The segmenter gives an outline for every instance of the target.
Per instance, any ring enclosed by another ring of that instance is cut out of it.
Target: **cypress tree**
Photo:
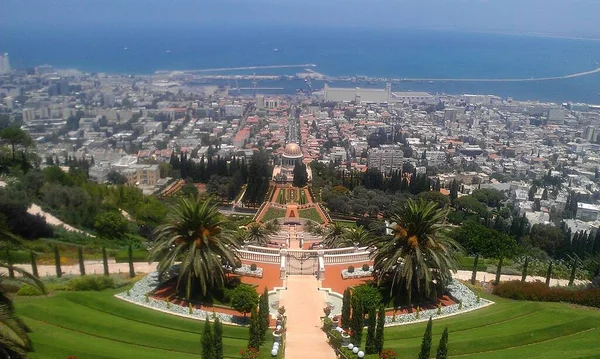
[[[361,301],[358,297],[354,296],[352,299],[352,311],[351,326],[351,330],[353,334],[353,342],[356,346],[360,346],[362,341],[362,333],[363,329],[364,321],[363,307]]]
[[[106,248],[104,245],[102,248],[103,263],[104,273],[105,276],[109,276],[109,272],[108,259]]]
[[[447,351],[448,333],[448,329],[446,326],[443,333],[438,346],[436,357],[436,359],[446,359],[447,357]]]
[[[215,359],[223,359],[223,341],[222,337],[223,331],[223,327],[221,322],[218,316],[216,316],[215,319],[214,324],[213,343],[214,351],[214,355]]]
[[[15,277],[14,271],[12,267],[13,264],[12,259],[9,248],[7,246],[6,251],[6,259],[8,266],[8,268],[9,278],[14,279]]]
[[[85,274],[85,268],[83,255],[82,248],[80,247],[78,247],[78,258],[80,274],[82,276],[86,275]]]
[[[56,273],[57,277],[58,278],[62,277],[62,273],[60,261],[60,255],[58,247],[55,244],[54,248],[55,262]]]
[[[129,270],[129,274],[130,278],[136,277],[135,276],[135,271],[133,261],[133,249],[131,243],[128,247],[128,252]]]
[[[550,260],[546,276],[546,286],[549,286],[552,274],[553,262],[551,261]]]
[[[260,334],[261,342],[264,342],[265,338],[266,332],[269,326],[269,317],[268,296],[268,292],[266,286],[263,293],[259,299],[259,306],[258,313],[260,328]]]
[[[430,352],[431,348],[432,334],[432,319],[430,316],[423,338],[421,346],[421,350],[419,354],[418,359],[429,359]]]
[[[202,336],[202,358],[215,358],[215,350],[214,346],[213,335],[209,319],[206,317],[204,329]]]
[[[342,328],[346,330],[349,329],[351,321],[350,319],[351,317],[351,292],[349,288],[346,288],[343,294],[342,310],[341,317]]]
[[[525,259],[525,263],[524,261],[522,272],[522,276],[521,281],[524,282],[525,282],[527,275],[529,260],[530,259],[529,256],[526,256]]]
[[[380,306],[378,314],[377,323],[375,334],[375,346],[376,352],[374,353],[380,353],[383,351],[384,341],[384,337],[385,315],[385,311],[384,306]]]
[[[31,264],[32,268],[32,273],[34,276],[39,278],[38,270],[37,267],[36,256],[34,252],[32,251],[30,251]]]
[[[249,337],[248,348],[252,348],[259,349],[261,344],[260,331],[260,323],[257,311],[256,306],[252,308],[250,320],[249,331]]]
[[[377,354],[376,341],[375,335],[376,325],[376,313],[375,307],[372,307],[369,312],[367,335],[365,349],[366,354]]]

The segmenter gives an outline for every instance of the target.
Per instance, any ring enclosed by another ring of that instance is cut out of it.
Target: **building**
[[[382,145],[378,148],[371,148],[368,152],[368,168],[376,168],[383,173],[387,173],[393,170],[400,170],[404,162],[404,153],[399,145]]]
[[[550,125],[563,125],[565,120],[566,112],[564,109],[560,108],[557,108],[553,109],[549,109],[547,115],[547,124]]]
[[[242,105],[232,104],[230,104],[225,106],[225,116],[228,116],[239,117],[243,115],[243,111],[244,109]]]
[[[576,219],[588,222],[591,221],[596,221],[599,219],[600,211],[600,206],[595,205],[587,203],[581,203],[581,202],[577,204],[577,208]]]
[[[385,89],[362,88],[358,87],[352,88],[330,88],[326,83],[324,87],[324,93],[325,101],[344,102],[351,102],[353,101],[357,103],[365,102],[376,103],[388,103],[391,99],[391,84],[388,83]]]
[[[0,55],[0,74],[4,74],[10,72],[11,70],[8,53],[3,53],[5,54]]]
[[[286,145],[283,152],[282,156],[281,165],[274,168],[273,173],[273,179],[278,182],[292,182],[294,177],[293,172],[296,163],[300,162],[304,159],[303,153],[299,145],[295,143],[291,142]],[[311,166],[307,166],[307,171],[308,179],[311,180],[312,178],[312,173],[310,167]]]

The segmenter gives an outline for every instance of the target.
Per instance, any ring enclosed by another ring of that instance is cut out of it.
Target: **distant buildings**
[[[391,84],[388,84],[385,89],[361,88],[357,87],[353,88],[331,88],[325,83],[324,92],[325,101],[344,102],[351,102],[353,101],[357,103],[365,102],[378,103],[386,103],[390,101],[391,97]]]
[[[11,70],[8,53],[3,53],[5,54],[0,55],[0,74],[4,74],[10,72]]]
[[[368,168],[376,168],[383,173],[387,173],[391,170],[397,170],[401,169],[404,162],[404,155],[403,151],[399,145],[382,145],[378,148],[373,148],[368,151]]]

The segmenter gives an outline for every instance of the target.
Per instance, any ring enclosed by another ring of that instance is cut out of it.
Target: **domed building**
[[[301,149],[299,145],[295,143],[288,143],[285,147],[284,152],[282,156],[282,167],[294,167],[297,161],[303,161],[303,154]]]

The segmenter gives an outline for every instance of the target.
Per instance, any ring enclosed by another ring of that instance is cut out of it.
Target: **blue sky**
[[[578,36],[600,36],[600,0],[72,0],[71,0],[2,0],[0,6],[0,27],[16,28],[23,27],[96,27],[100,26],[125,27],[166,27],[195,25],[226,26],[240,24],[264,27],[281,24],[312,27],[347,27],[351,26],[409,28],[444,29],[491,31],[529,32]]]

